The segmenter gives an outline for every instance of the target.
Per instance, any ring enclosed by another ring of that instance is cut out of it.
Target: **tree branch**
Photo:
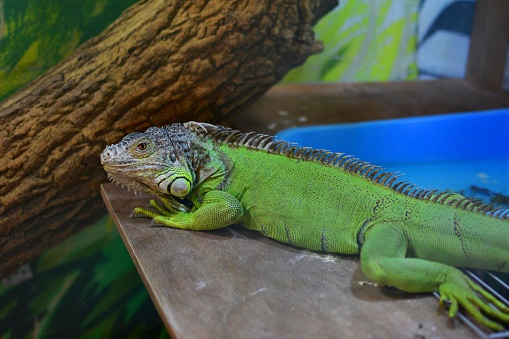
[[[99,156],[106,144],[116,142],[127,133],[153,126],[188,120],[213,121],[231,112],[240,110],[260,96],[292,68],[304,62],[308,56],[321,50],[321,45],[314,40],[312,24],[337,4],[337,0],[285,0],[227,1],[211,0],[181,1],[149,0],[136,3],[100,35],[86,42],[72,55],[41,77],[0,104],[0,192],[0,277],[5,276],[21,264],[97,219],[105,212],[99,193],[99,184],[107,178],[100,165]]]

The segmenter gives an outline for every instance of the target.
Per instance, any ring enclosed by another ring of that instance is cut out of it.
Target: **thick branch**
[[[241,109],[264,93],[290,69],[300,64],[311,54],[320,51],[321,45],[313,40],[312,23],[337,4],[337,0],[234,0],[228,1],[212,0],[180,1],[151,0],[140,2],[129,9],[101,35],[88,41],[70,57],[42,77],[0,104],[0,221],[0,276],[5,276],[17,266],[91,222],[105,212],[99,196],[99,183],[106,179],[99,162],[99,154],[106,144],[118,141],[126,133],[172,122],[192,120],[210,121]]]

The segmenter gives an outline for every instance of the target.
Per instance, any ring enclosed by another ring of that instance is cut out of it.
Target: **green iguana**
[[[101,161],[111,180],[136,191],[149,192],[158,196],[163,204],[150,200],[151,209],[136,207],[134,213],[152,217],[154,223],[187,230],[213,230],[237,223],[284,243],[312,250],[344,254],[359,255],[362,270],[366,276],[381,285],[389,285],[408,292],[439,292],[441,302],[450,301],[449,317],[454,317],[460,305],[481,323],[495,330],[502,330],[509,321],[509,308],[473,282],[453,266],[509,272],[509,212],[457,194],[417,188],[411,184],[398,180],[398,175],[384,171],[379,167],[347,155],[297,146],[266,135],[241,132],[205,123],[189,122],[130,134],[117,144],[106,147],[101,156]]]

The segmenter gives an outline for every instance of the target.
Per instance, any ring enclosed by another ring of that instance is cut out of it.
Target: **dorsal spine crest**
[[[398,193],[417,199],[443,205],[449,205],[456,208],[484,214],[498,219],[509,220],[509,210],[498,208],[490,204],[485,204],[480,201],[463,197],[458,198],[456,193],[420,188],[408,182],[398,180],[402,174],[395,172],[386,172],[380,167],[343,153],[338,153],[307,147],[301,147],[285,141],[277,140],[272,136],[253,132],[245,133],[225,127],[191,122],[184,126],[197,134],[218,144],[226,144],[234,148],[242,147],[271,154],[285,156],[289,158],[304,161],[316,162],[326,166],[339,168],[346,172],[362,176],[375,184],[387,187]]]

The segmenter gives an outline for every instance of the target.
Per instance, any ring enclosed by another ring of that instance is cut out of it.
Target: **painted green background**
[[[309,82],[362,82],[408,80],[417,79],[416,49],[417,45],[417,24],[419,0],[403,0],[399,1],[387,0],[342,0],[340,6],[323,18],[315,27],[316,37],[324,43],[325,49],[323,53],[310,57],[304,65],[291,71],[282,82],[288,83]]]
[[[81,43],[98,34],[120,15],[123,10],[137,1],[133,0],[4,0],[0,0],[0,100],[11,94],[17,89],[46,71],[74,51]]]

